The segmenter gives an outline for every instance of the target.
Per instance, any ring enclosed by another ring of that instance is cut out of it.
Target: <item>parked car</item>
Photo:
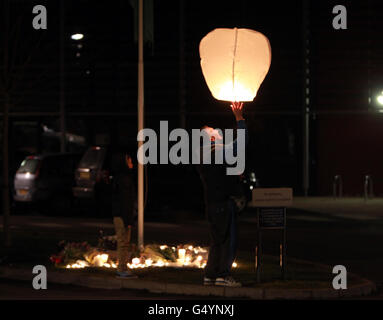
[[[14,177],[14,192],[13,197],[16,202],[45,202],[49,200],[71,196],[71,190],[74,184],[74,173],[82,154],[74,153],[58,153],[56,154],[36,155],[28,156],[23,160]]]
[[[81,159],[75,172],[75,185],[73,188],[73,196],[79,199],[96,199],[106,191],[110,182],[110,161],[111,155],[107,147],[92,146],[86,151]]]

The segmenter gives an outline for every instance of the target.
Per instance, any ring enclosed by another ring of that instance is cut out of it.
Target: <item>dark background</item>
[[[302,29],[302,1],[216,1],[186,0],[180,1],[146,1],[145,51],[145,127],[158,129],[160,120],[169,120],[169,129],[185,126],[189,130],[206,124],[220,128],[234,127],[235,123],[228,104],[215,100],[209,92],[200,68],[198,46],[202,37],[215,28],[243,27],[260,31],[269,38],[272,49],[272,62],[270,70],[254,102],[245,104],[245,116],[249,128],[250,140],[246,165],[248,170],[254,170],[263,187],[293,187],[296,195],[303,194],[302,182],[303,162],[303,112],[305,97],[309,97],[310,119],[310,182],[309,195],[331,195],[334,174],[342,174],[344,194],[354,196],[363,194],[364,174],[373,175],[375,195],[383,195],[382,140],[383,116],[374,104],[375,95],[383,89],[383,45],[381,40],[383,28],[383,6],[381,1],[309,1],[308,29]],[[59,151],[59,141],[49,141],[42,137],[42,124],[59,132],[60,80],[60,18],[65,18],[65,100],[68,132],[85,137],[88,145],[107,143],[132,148],[136,147],[137,119],[137,50],[134,1],[106,1],[64,0],[64,11],[60,11],[60,1],[42,1],[12,0],[10,17],[12,34],[9,44],[15,64],[15,86],[11,93],[11,117],[10,156],[13,171],[26,154]],[[201,209],[202,196],[199,178],[193,166],[148,165],[148,174],[150,207],[163,210],[186,208]],[[48,30],[34,30],[32,26],[32,7],[39,4],[45,5],[48,12]],[[348,30],[333,30],[333,7],[339,4],[346,5]],[[304,92],[304,57],[303,32],[308,32],[309,47],[309,93]],[[84,39],[78,42],[71,40],[70,35],[76,32],[84,33]],[[77,148],[69,143],[68,150]],[[4,97],[0,94],[0,107]]]

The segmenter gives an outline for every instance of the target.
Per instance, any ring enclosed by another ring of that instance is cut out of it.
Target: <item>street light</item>
[[[75,41],[82,40],[84,38],[84,34],[80,33],[75,33],[77,34],[72,34],[71,37],[72,40],[77,40]]]
[[[376,99],[379,104],[383,106],[383,91],[379,94],[381,95],[378,95]]]

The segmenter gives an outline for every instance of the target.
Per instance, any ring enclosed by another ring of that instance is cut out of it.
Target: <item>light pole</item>
[[[139,0],[138,25],[138,93],[138,132],[144,128],[144,72],[143,49],[143,0]],[[143,250],[144,246],[144,169],[143,164],[138,161],[138,197],[137,201],[138,205],[138,246],[139,250]],[[139,158],[143,160],[143,149],[141,146],[143,145],[143,141],[138,141],[138,150],[142,153]]]
[[[309,50],[310,46],[309,41],[309,5],[308,1],[303,1],[302,16],[303,23],[302,24],[302,39],[303,61],[303,84],[302,88],[303,92],[302,96],[303,130],[303,188],[304,196],[307,197],[309,189],[309,172],[310,167],[309,150],[309,128],[310,106],[310,65],[309,56],[310,52]]]
[[[61,133],[60,140],[61,141],[60,146],[60,151],[65,153],[66,149],[66,121],[65,100],[65,73],[64,75],[65,70],[64,66],[65,62],[65,41],[64,18],[65,13],[64,10],[64,0],[61,0],[60,5],[60,129]]]

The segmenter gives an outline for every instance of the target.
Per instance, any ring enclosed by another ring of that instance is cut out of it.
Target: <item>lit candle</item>
[[[179,249],[178,253],[179,259],[182,263],[185,261],[185,256],[186,250],[184,249]]]
[[[103,265],[103,261],[100,255],[98,255],[94,257],[93,264],[98,267],[101,267]]]

